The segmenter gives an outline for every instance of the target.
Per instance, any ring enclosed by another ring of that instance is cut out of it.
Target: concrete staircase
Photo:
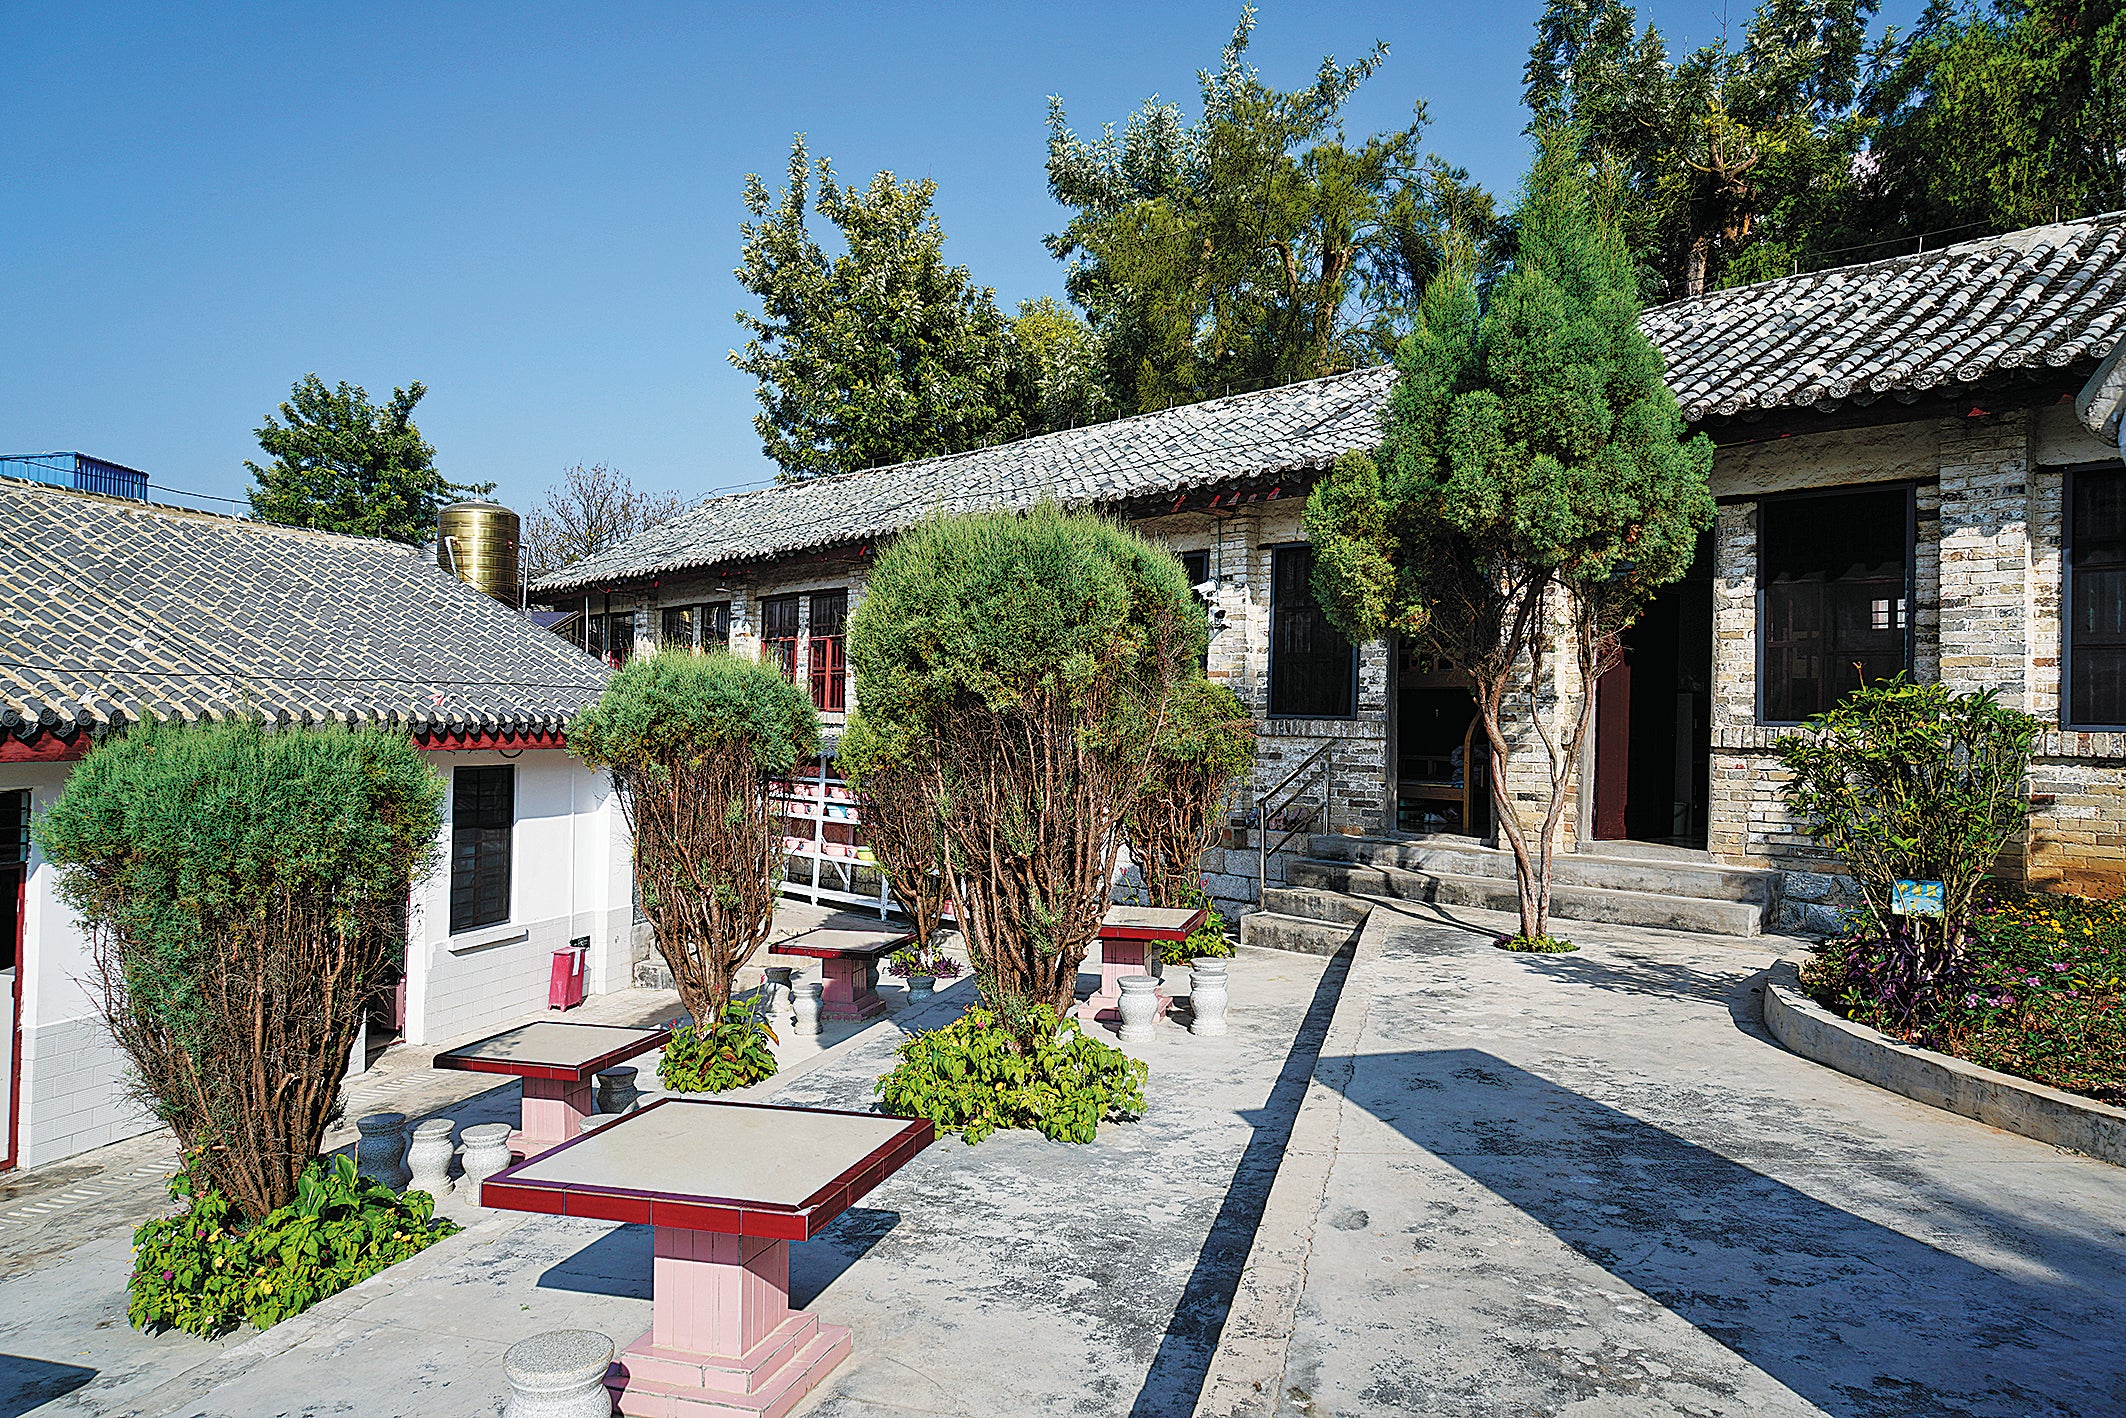
[[[1355,934],[1366,904],[1349,898],[1372,896],[1508,911],[1518,909],[1512,853],[1469,838],[1441,836],[1396,840],[1317,836],[1310,839],[1306,857],[1287,863],[1284,887],[1265,892],[1265,911],[1242,919],[1242,940],[1250,941],[1250,923],[1267,916],[1252,942],[1291,949],[1336,948]],[[1760,935],[1772,918],[1776,900],[1777,872],[1718,864],[1705,852],[1639,843],[1603,842],[1584,852],[1562,854],[1554,865],[1553,914],[1561,919],[1739,936]],[[1327,947],[1285,943],[1285,939],[1326,941],[1337,930],[1345,932]]]
[[[1330,956],[1357,939],[1372,909],[1371,904],[1340,892],[1303,886],[1271,887],[1264,892],[1263,908],[1240,918],[1241,944]]]

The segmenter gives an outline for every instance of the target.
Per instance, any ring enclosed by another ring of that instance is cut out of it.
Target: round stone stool
[[[822,1008],[823,984],[817,981],[805,981],[794,985],[793,1013],[793,1034],[801,1036],[818,1036],[821,1031],[820,1013]]]
[[[356,1124],[360,1137],[357,1147],[357,1169],[359,1175],[373,1180],[395,1191],[404,1190],[410,1179],[410,1173],[404,1161],[408,1145],[405,1115],[396,1111],[362,1116]]]
[[[594,1075],[596,1106],[600,1114],[621,1114],[632,1110],[639,1100],[639,1089],[636,1082],[638,1072],[636,1066],[622,1065],[603,1070]]]
[[[1119,1039],[1132,1042],[1151,1041],[1155,1036],[1154,1027],[1158,1012],[1157,979],[1148,975],[1132,975],[1120,977],[1119,1011],[1121,1018]]]
[[[465,1128],[462,1134],[463,1146],[461,1159],[463,1171],[461,1187],[477,1203],[480,1198],[480,1185],[484,1179],[510,1166],[509,1138],[511,1130],[507,1123],[488,1123]]]
[[[449,1166],[456,1149],[452,1139],[454,1119],[437,1117],[415,1126],[408,1155],[410,1174],[408,1190],[424,1191],[438,1200],[450,1192]]]
[[[1228,961],[1223,958],[1205,957],[1192,961],[1191,1006],[1191,1033],[1198,1035],[1224,1035],[1227,1031],[1226,1015],[1229,996],[1227,974]]]
[[[513,1392],[504,1418],[610,1418],[613,1403],[604,1382],[615,1349],[611,1340],[601,1333],[583,1330],[558,1330],[537,1335],[512,1345],[504,1354],[503,1365]]]
[[[793,998],[793,966],[766,967],[764,975],[765,1010],[772,1020],[780,1021],[789,1015]]]

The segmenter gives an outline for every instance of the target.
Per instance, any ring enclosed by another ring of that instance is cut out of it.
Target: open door
[[[1684,579],[1662,590],[1623,637],[1624,662],[1606,674],[1596,686],[1593,815],[1593,836],[1599,840],[1632,840],[1703,849],[1707,844],[1712,656],[1712,593],[1710,536],[1702,538],[1694,563]]]
[[[1488,824],[1488,746],[1464,677],[1429,656],[1404,648],[1399,651],[1396,687],[1396,829],[1401,832],[1479,836]]]

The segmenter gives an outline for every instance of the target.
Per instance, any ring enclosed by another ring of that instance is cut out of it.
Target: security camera
[[[1206,580],[1191,587],[1192,592],[1208,601],[1219,589],[1219,582],[1215,580]]]

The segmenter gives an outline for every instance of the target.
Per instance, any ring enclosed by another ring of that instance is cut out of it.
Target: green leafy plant
[[[1162,958],[1167,965],[1186,965],[1191,959],[1229,957],[1234,954],[1234,947],[1227,935],[1227,920],[1218,909],[1199,888],[1193,901],[1183,901],[1183,905],[1201,904],[1207,907],[1205,919],[1183,941],[1166,943],[1162,950]]]
[[[89,927],[95,953],[88,986],[137,1081],[139,1095],[247,1221],[288,1204],[338,1110],[337,1092],[369,1001],[403,960],[405,911],[411,883],[435,862],[443,786],[405,734],[331,727],[276,729],[249,722],[143,725],[90,750],[34,831],[43,852],[60,870],[60,893]]]
[[[591,767],[610,769],[632,832],[639,898],[684,1007],[697,1020],[722,1018],[735,975],[765,939],[772,922],[783,859],[783,835],[769,800],[769,784],[819,748],[818,716],[808,698],[773,666],[721,652],[701,654],[675,648],[635,659],[614,676],[596,703],[568,727],[569,750]]]
[[[172,1198],[185,1204],[178,1215],[152,1220],[136,1230],[128,1309],[130,1323],[148,1331],[171,1328],[209,1338],[247,1322],[266,1329],[459,1231],[457,1224],[433,1216],[433,1200],[426,1192],[397,1193],[359,1174],[346,1156],[315,1160],[299,1176],[294,1200],[245,1228],[228,1197],[213,1185],[197,1152],[190,1152],[168,1184]]]
[[[658,1064],[658,1076],[665,1087],[673,1092],[714,1093],[745,1086],[771,1076],[777,1071],[777,1062],[769,1046],[777,1038],[759,1002],[728,1002],[720,1020],[714,1027],[703,1030],[690,1022],[675,1028]]]
[[[1150,772],[1125,811],[1125,833],[1152,906],[1167,908],[1185,907],[1202,901],[1201,857],[1214,840],[1228,789],[1254,765],[1255,730],[1248,712],[1229,688],[1198,676],[1180,684],[1153,750]]]
[[[1500,936],[1494,942],[1499,948],[1511,951],[1527,953],[1570,953],[1578,950],[1577,944],[1545,934],[1531,937],[1523,935]]]
[[[988,1007],[976,1007],[945,1028],[917,1033],[897,1049],[898,1064],[874,1085],[885,1111],[896,1116],[928,1118],[942,1128],[960,1131],[966,1143],[976,1144],[1000,1128],[1031,1128],[1056,1141],[1092,1143],[1102,1120],[1131,1120],[1143,1114],[1147,1065],[1086,1034],[1074,1019],[1058,1025],[1056,1013],[1044,1005],[1031,1007],[1025,1021],[1011,1021]]]
[[[1784,789],[1786,802],[1812,837],[1838,857],[1855,880],[1878,932],[1890,933],[1893,883],[1899,879],[1941,881],[1944,889],[1944,923],[1966,921],[1977,891],[2004,847],[2027,823],[2031,807],[2023,788],[2039,721],[2000,705],[1991,691],[1958,695],[1939,684],[1917,684],[1903,677],[1863,687],[1780,743],[1781,762],[1793,776]]]

